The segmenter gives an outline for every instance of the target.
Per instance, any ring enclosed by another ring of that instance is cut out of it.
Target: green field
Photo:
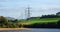
[[[56,21],[60,20],[60,18],[44,18],[42,19],[32,19],[28,21],[27,20],[23,21],[20,22],[23,24],[30,24],[39,23],[43,23],[54,22],[58,22]]]

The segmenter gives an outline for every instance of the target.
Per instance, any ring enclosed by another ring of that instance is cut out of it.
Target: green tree
[[[1,16],[0,17],[0,27],[4,27],[5,28],[8,23],[8,21],[5,17]]]
[[[0,17],[0,22],[3,23],[3,24],[8,22],[8,21],[5,17],[1,16]]]

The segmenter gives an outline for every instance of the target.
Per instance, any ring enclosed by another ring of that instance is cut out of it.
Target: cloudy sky
[[[30,6],[30,8],[31,16],[35,16],[33,17],[38,16],[44,15],[47,14],[45,15],[50,14],[54,14],[58,12],[60,12],[60,0],[0,0],[0,16],[10,17],[19,18],[24,18],[25,16],[24,12],[25,12],[28,6]]]

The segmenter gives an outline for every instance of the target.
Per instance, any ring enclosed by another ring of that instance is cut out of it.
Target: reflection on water
[[[13,30],[4,31],[0,31],[1,32],[60,32],[60,29],[32,29],[30,30],[15,30],[11,31]]]

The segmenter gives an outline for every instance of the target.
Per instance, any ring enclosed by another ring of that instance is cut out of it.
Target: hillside
[[[60,18],[44,18],[42,19],[32,19],[28,21],[23,21],[20,23],[26,24],[26,23],[30,24],[39,23],[43,23],[54,22],[58,22],[56,21],[60,20]]]

